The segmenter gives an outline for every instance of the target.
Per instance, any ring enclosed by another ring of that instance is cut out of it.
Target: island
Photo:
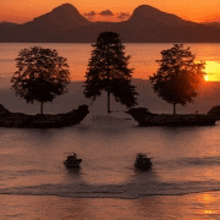
[[[126,112],[131,115],[134,119],[136,121],[139,123],[139,126],[208,126],[215,125],[216,121],[220,118],[215,116],[204,114],[156,114],[149,112],[147,108],[132,108]]]
[[[4,107],[4,106],[0,104],[0,127],[5,127],[26,128],[58,128],[75,125],[79,123],[86,117],[89,112],[88,107],[87,105],[82,105],[78,107],[79,108],[66,113],[59,114],[53,115],[49,114],[45,114],[29,115],[22,113],[15,113],[11,112]]]

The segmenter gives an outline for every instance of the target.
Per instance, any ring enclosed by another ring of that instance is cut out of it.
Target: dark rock
[[[67,113],[54,115],[47,115],[49,114],[43,115],[28,115],[20,113],[12,113],[5,109],[4,113],[0,114],[0,127],[7,127],[28,128],[56,128],[69,126],[74,125],[79,123],[86,117],[89,112],[88,107],[87,105],[83,105],[78,107],[78,109],[72,111]],[[4,111],[4,106],[3,108],[2,108]]]
[[[128,111],[129,115],[130,113],[134,119],[138,122],[140,126],[201,126],[214,125],[217,120],[217,118],[213,116],[209,115],[201,114],[188,114],[182,115],[172,114],[174,115],[166,114],[154,114],[150,113],[146,108],[145,112],[144,109],[136,108],[138,109],[133,108]]]
[[[7,110],[1,103],[0,105],[0,115],[10,114],[8,113],[10,113],[9,110]]]

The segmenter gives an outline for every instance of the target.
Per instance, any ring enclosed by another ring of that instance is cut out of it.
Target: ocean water
[[[46,48],[56,49],[60,55],[66,58],[69,65],[70,66],[71,78],[73,81],[84,80],[85,73],[87,69],[87,65],[91,54],[92,48],[91,44],[88,44],[66,43],[67,44],[59,43],[2,43],[0,45],[0,77],[11,77],[16,70],[15,64],[15,59],[18,55],[18,53],[21,49],[28,48],[32,47],[36,45]],[[136,78],[149,79],[149,76],[156,72],[158,65],[155,60],[161,59],[160,51],[171,48],[173,44],[161,43],[162,44],[139,43],[130,43],[125,45],[125,55],[131,55],[129,62],[129,68],[134,68],[133,77]],[[207,62],[208,67],[209,73],[214,74],[213,76],[216,80],[220,80],[218,73],[215,77],[215,71],[216,72],[220,73],[220,66],[218,65],[220,61],[219,50],[220,52],[220,44],[198,44],[185,44],[185,48],[190,47],[192,52],[192,53],[196,55],[196,61],[202,60]]]
[[[157,127],[138,127],[136,122],[128,115],[118,112],[110,115],[104,114],[90,114],[78,125],[60,129],[22,129],[0,128],[1,139],[0,146],[0,194],[13,195],[29,195],[54,196],[76,198],[109,198],[132,199],[143,198],[151,196],[183,195],[203,192],[220,191],[220,139],[219,135],[220,129],[220,124],[204,127],[179,127],[175,128]],[[139,152],[147,153],[152,158],[153,166],[152,170],[145,172],[140,172],[134,168],[135,155]],[[83,159],[80,170],[67,170],[63,163],[67,155],[75,151],[78,156]]]

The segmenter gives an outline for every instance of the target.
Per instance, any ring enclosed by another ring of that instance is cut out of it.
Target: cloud
[[[91,11],[87,13],[84,13],[84,15],[90,17],[95,17],[93,16],[97,15],[97,13],[93,11]]]
[[[129,18],[130,18],[131,15],[130,14],[125,12],[120,12],[122,13],[118,14],[117,18],[121,20],[125,20]]]
[[[109,11],[111,10],[106,10],[101,12],[100,11],[99,15],[104,16],[113,16],[114,15],[113,12]]]

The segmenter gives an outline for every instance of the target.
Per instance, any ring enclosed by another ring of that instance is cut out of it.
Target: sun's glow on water
[[[204,210],[204,212],[203,210],[204,214],[212,214],[216,213],[212,210]]]
[[[213,194],[209,193],[203,193],[205,194],[201,194],[197,196],[198,205],[199,204],[201,205],[200,214],[210,215],[211,214],[217,214],[216,209],[212,209],[211,206],[216,203],[217,199],[217,198],[214,197]]]
[[[207,74],[204,78],[205,81],[220,81],[220,61],[206,61],[205,70],[206,74]]]
[[[211,194],[207,193],[206,193],[202,195],[201,199],[204,203],[208,203],[213,202],[216,200]]]

